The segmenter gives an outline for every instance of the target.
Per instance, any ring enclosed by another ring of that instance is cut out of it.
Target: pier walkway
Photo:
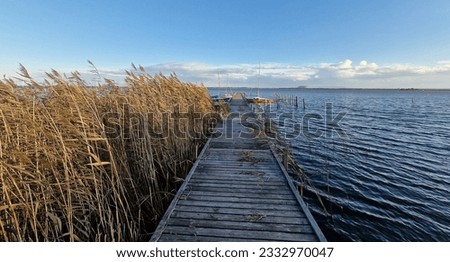
[[[150,241],[327,241],[323,235],[282,165],[280,159],[276,156],[267,139],[261,138],[242,138],[238,136],[244,132],[249,133],[249,129],[243,126],[240,119],[236,114],[251,111],[241,94],[236,94],[230,104],[233,117],[224,121],[224,126],[220,129],[228,131],[221,136],[209,139],[161,221]]]

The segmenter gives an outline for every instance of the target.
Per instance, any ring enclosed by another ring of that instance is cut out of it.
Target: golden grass
[[[19,87],[14,81],[7,79],[0,81],[0,241],[143,241],[148,239],[195,158],[195,154],[209,128],[207,121],[194,121],[182,117],[193,117],[193,113],[182,114],[194,106],[196,111],[207,118],[214,109],[206,87],[181,82],[174,74],[168,77],[159,74],[151,77],[141,69],[139,73],[127,72],[126,87],[119,87],[113,82],[106,79],[106,84],[88,88],[76,71],[68,78],[55,71],[47,74],[49,80],[42,85],[37,83],[21,67],[21,78],[27,83],[27,87]],[[158,130],[165,130],[165,137],[157,137],[153,134]],[[190,135],[184,137],[175,135],[174,128]],[[178,109],[174,114],[168,114],[176,104]]]

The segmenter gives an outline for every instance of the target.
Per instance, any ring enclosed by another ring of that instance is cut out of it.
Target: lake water
[[[260,96],[271,97],[275,93],[298,96],[300,104],[299,108],[289,105],[271,108],[279,115],[283,113],[292,113],[294,122],[302,125],[301,132],[296,137],[289,140],[294,156],[309,178],[314,188],[309,188],[305,193],[305,199],[323,231],[329,241],[450,241],[450,91],[374,90],[336,90],[304,89],[292,91],[267,89],[260,89]],[[338,122],[341,132],[332,131],[327,133],[325,124],[327,103],[329,115],[332,110],[331,120],[341,113],[342,119]],[[280,127],[281,132],[291,133],[295,130],[287,120],[286,125]],[[325,206],[326,212],[317,201],[316,193],[320,194]],[[301,102],[304,98],[306,106],[304,110]],[[305,123],[309,123],[308,128],[305,133]]]

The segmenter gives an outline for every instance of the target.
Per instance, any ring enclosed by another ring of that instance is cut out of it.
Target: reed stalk
[[[77,72],[67,77],[53,70],[43,84],[36,83],[22,66],[20,75],[26,86],[20,86],[10,79],[0,80],[0,241],[144,241],[149,239],[154,229],[195,158],[195,150],[203,141],[209,128],[207,121],[189,121],[194,113],[204,120],[212,116],[214,109],[206,87],[181,82],[175,75],[165,76],[161,74],[150,76],[141,68],[127,74],[125,87],[119,87],[112,81],[106,79],[104,84],[93,87],[88,86]],[[164,137],[158,137],[154,135],[153,130],[164,130]],[[175,128],[188,135],[182,137],[174,132]],[[180,114],[172,113],[175,105]],[[163,121],[168,114],[168,121]]]

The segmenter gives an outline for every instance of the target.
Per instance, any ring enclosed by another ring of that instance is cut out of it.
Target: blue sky
[[[89,77],[88,60],[93,61],[105,77],[112,78],[120,82],[124,70],[130,68],[131,63],[143,65],[150,73],[175,71],[183,80],[203,83],[207,85],[217,85],[217,71],[233,85],[254,85],[258,68],[261,63],[261,86],[286,86],[307,85],[312,87],[335,86],[360,87],[420,87],[449,88],[450,62],[450,2],[446,0],[424,1],[410,0],[346,1],[295,0],[275,1],[260,0],[256,1],[171,0],[161,1],[88,1],[84,0],[68,1],[30,0],[26,1],[0,0],[0,71],[2,75],[14,76],[20,62],[36,76],[52,68],[66,72],[79,70]]]

